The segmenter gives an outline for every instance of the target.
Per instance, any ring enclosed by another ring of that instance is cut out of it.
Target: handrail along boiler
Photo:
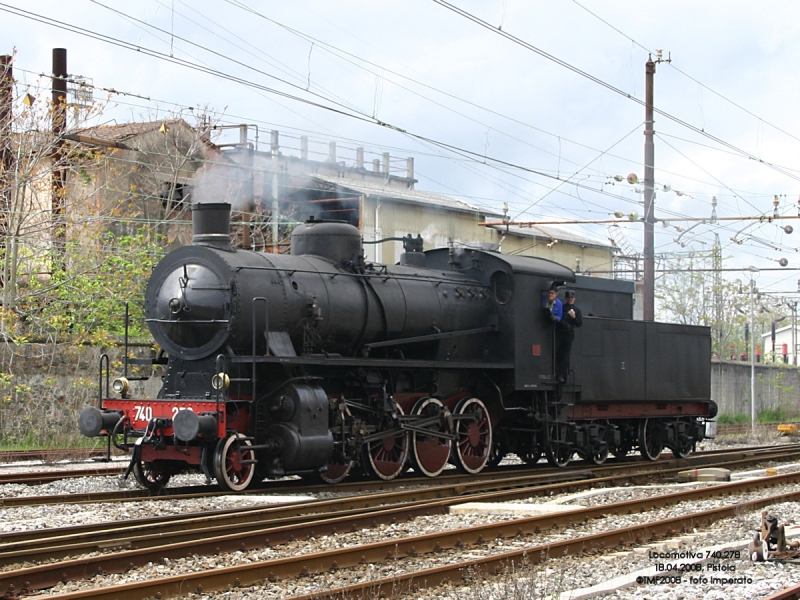
[[[108,361],[101,362],[99,406],[85,407],[78,421],[84,436],[104,436],[131,453],[130,470],[142,485],[158,490],[176,473],[198,470],[227,490],[243,490],[255,481],[292,474],[311,475],[336,484],[355,470],[390,481],[408,468],[435,477],[450,463],[466,473],[476,473],[513,452],[530,464],[545,456],[553,465],[564,466],[575,455],[599,465],[611,454],[622,457],[634,449],[654,461],[665,447],[684,458],[704,436],[704,422],[717,414],[710,397],[710,337],[708,328],[632,321],[633,283],[584,277],[552,261],[464,247],[422,251],[421,238],[403,237],[405,250],[397,266],[365,262],[359,229],[344,222],[310,220],[294,230],[288,256],[233,248],[230,237],[230,204],[212,203],[193,205],[193,243],[169,253],[153,270],[145,296],[145,320],[161,352],[149,362],[164,364],[163,386],[155,399],[130,397],[128,378],[118,377],[108,393]],[[573,347],[571,376],[565,385],[554,377],[554,325],[541,315],[541,294],[552,286],[566,284],[577,291],[586,318]]]

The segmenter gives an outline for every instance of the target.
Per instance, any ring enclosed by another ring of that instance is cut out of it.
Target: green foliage
[[[96,252],[81,252],[76,243],[66,251],[71,260],[67,269],[55,271],[48,282],[30,281],[31,293],[35,300],[27,317],[38,332],[56,336],[60,340],[70,339],[84,343],[101,344],[107,343],[113,338],[125,335],[125,303],[129,302],[131,338],[146,338],[148,334],[144,325],[143,300],[147,280],[154,266],[163,255],[156,236],[147,231],[140,231],[133,235],[115,235],[109,231],[103,234]]]
[[[762,346],[761,333],[769,331],[772,321],[784,321],[788,308],[757,292],[751,295],[750,280],[724,280],[720,271],[725,264],[719,250],[699,251],[694,250],[665,260],[666,273],[656,284],[657,319],[661,321],[684,324],[709,326],[712,331],[712,352],[721,358],[737,360],[741,355],[750,353],[749,344],[744,341],[745,326],[749,325],[751,308],[753,312],[755,346]]]
[[[795,422],[800,420],[800,415],[793,413],[785,408],[781,408],[774,409],[766,409],[759,412],[756,417],[756,422],[762,424],[768,424],[788,422]],[[750,423],[750,414],[719,414],[717,423],[727,425],[744,425]]]
[[[87,438],[78,432],[47,432],[40,430],[30,430],[26,435],[19,437],[11,435],[0,435],[0,451],[41,450],[70,448],[81,448],[92,449],[103,447],[103,438]]]
[[[732,425],[733,424],[747,424],[751,421],[749,415],[743,414],[720,414],[718,417],[718,424]]]
[[[792,415],[785,407],[779,407],[775,409],[766,409],[758,413],[756,420],[759,423],[778,423],[798,420],[797,419],[797,415]]]

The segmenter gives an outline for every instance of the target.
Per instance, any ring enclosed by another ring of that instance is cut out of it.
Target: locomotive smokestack
[[[198,245],[205,245],[227,250],[232,249],[230,235],[230,221],[231,203],[194,203],[192,207],[192,220],[193,234],[192,243]]]

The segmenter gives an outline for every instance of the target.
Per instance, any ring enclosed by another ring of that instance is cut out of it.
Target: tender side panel
[[[571,363],[576,373],[576,383],[582,384],[582,402],[641,402],[709,401],[710,397],[710,333],[708,328],[639,321],[630,321],[584,317],[584,326],[576,331]]]
[[[576,303],[580,308],[584,316],[589,316],[622,319],[633,319],[633,297],[635,290],[634,282],[583,276],[576,276],[576,282],[567,286],[577,292],[577,299]]]
[[[625,401],[640,401],[645,399],[645,358],[644,323],[611,319],[601,319],[585,317],[581,328],[576,331],[571,357],[571,365],[575,372],[575,382],[582,385],[582,400],[587,402],[596,401],[614,402]]]
[[[711,339],[709,329],[705,327],[660,323],[647,323],[647,399],[653,401],[665,401],[673,399],[692,400],[706,400],[710,399]]]

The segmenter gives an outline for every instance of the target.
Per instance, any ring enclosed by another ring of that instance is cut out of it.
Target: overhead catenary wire
[[[343,114],[355,118],[359,118],[359,115],[348,114],[331,107],[329,107],[270,88],[229,75],[172,57],[167,56],[163,53],[139,47],[133,48],[132,45],[121,40],[93,32],[61,22],[53,23],[52,20],[28,11],[21,11],[26,15],[22,15],[47,24],[59,27],[71,27],[80,30],[76,32],[92,37],[130,49],[147,52],[158,58],[196,69],[229,79],[246,85],[250,85],[271,93],[276,93],[290,99],[297,100],[322,108]],[[374,123],[419,139],[429,139],[424,136],[420,136],[411,132],[407,132],[403,129],[376,119],[373,120],[367,117],[361,116],[361,120]],[[14,9],[8,5],[0,4],[1,10]],[[446,144],[440,144],[443,148],[454,147]],[[510,162],[504,162],[508,166],[517,166]],[[490,157],[485,157],[485,159],[495,161]],[[472,152],[477,157],[481,154]],[[535,170],[530,170],[530,172],[538,172]]]
[[[771,127],[777,131],[799,142],[800,142],[800,137],[789,132],[750,110],[700,81],[693,76],[678,67],[676,61],[666,63],[669,67],[726,102],[738,109]],[[571,0],[574,4],[646,52],[651,54],[655,52],[648,48],[601,17],[576,0]]]
[[[624,97],[642,106],[646,105],[644,101],[617,87],[552,55],[528,42],[494,26],[472,14],[444,0],[432,0],[432,1],[496,34],[501,36],[526,49],[537,54],[574,73],[589,80],[606,89]],[[775,164],[760,158],[698,127],[663,110],[654,107],[652,111],[666,118],[739,154],[744,157],[769,167],[794,180],[800,181],[800,176],[795,175]]]
[[[0,9],[53,26],[65,29],[131,50],[141,51],[151,56],[210,74],[218,76],[291,99],[300,101],[310,105],[381,126],[419,140],[426,141],[443,149],[454,151],[462,150],[464,154],[479,158],[484,161],[500,162],[506,166],[517,168],[524,168],[508,161],[501,161],[497,159],[448,144],[403,129],[380,120],[353,114],[277,90],[199,65],[153,50],[144,48],[140,46],[136,47],[127,42],[62,22],[57,22],[49,18],[0,3]],[[534,169],[524,169],[532,173],[541,173]]]
[[[476,162],[480,162],[479,160],[472,158],[466,159],[469,160]],[[592,189],[591,187],[587,187],[585,188],[581,188],[584,189]],[[508,168],[514,168],[513,166],[509,166]],[[630,201],[629,199],[625,201]],[[561,185],[563,184],[558,184]],[[457,161],[457,158],[456,159]]]
[[[148,163],[143,162],[139,161],[134,161],[118,157],[117,160],[121,160],[129,162],[132,164],[137,164],[140,166],[148,166]],[[272,171],[270,167],[267,167],[260,169],[266,173],[271,173]],[[233,166],[239,168],[244,168],[240,165],[232,165],[228,163],[221,163],[227,166]],[[618,197],[621,199],[626,201],[630,201],[630,199],[623,197]],[[153,153],[154,155],[158,155],[158,153]],[[599,208],[604,209],[604,206]],[[176,158],[173,155],[172,158]]]
[[[116,160],[145,167],[150,165],[148,163],[127,158],[117,157]],[[269,175],[274,174],[274,172],[270,165],[260,167],[256,167],[255,172],[259,171]],[[176,155],[163,154],[150,150],[149,153],[156,157],[160,156],[168,158],[177,158]],[[218,163],[223,166],[242,169],[245,168],[244,166],[225,162],[226,163]],[[618,199],[628,202],[632,200],[623,196],[617,196]],[[602,212],[608,209],[600,205],[597,205]],[[220,178],[225,178],[224,172],[219,175]],[[208,164],[214,165],[214,161],[208,161]],[[679,214],[674,212],[670,214]]]
[[[513,164],[509,163],[507,163],[511,168],[515,168],[515,166]],[[477,159],[472,159],[475,160],[477,163]],[[591,189],[590,187],[589,189]]]
[[[199,44],[181,36],[176,35],[149,23],[143,21],[114,8],[101,3],[97,0],[88,0],[99,6],[130,20],[163,33],[168,34],[172,37],[211,54],[220,57],[246,69],[292,87],[300,91],[304,91],[319,98],[333,103],[343,108],[356,112],[360,112],[357,108],[345,102],[334,100],[327,96],[323,96],[308,89],[255,67],[235,58],[226,55],[201,44]]]
[[[385,71],[383,67],[356,55],[349,53],[323,41],[298,31],[246,5],[240,0],[224,0],[228,3],[241,8],[300,37],[300,38],[344,54],[356,61],[362,62],[380,68]],[[493,114],[509,119],[516,124],[522,125],[526,127],[531,127],[526,123],[512,118],[482,106],[478,105],[460,97],[448,93],[405,76],[395,71],[387,70],[390,72],[414,83],[420,85],[437,92],[445,94],[449,97]],[[546,131],[533,127],[531,128],[537,131],[540,131],[546,134],[561,137]],[[793,171],[791,168],[779,164],[779,167],[788,171]],[[635,163],[636,161],[617,156],[616,158],[620,158]],[[569,142],[580,146],[587,147],[584,145],[573,141]],[[561,186],[563,184],[558,184],[556,188]],[[740,154],[731,152],[738,156]],[[598,149],[593,151],[600,152]]]

